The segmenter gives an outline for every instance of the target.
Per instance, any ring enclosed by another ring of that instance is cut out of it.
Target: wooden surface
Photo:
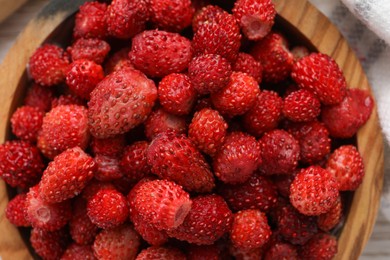
[[[0,0],[0,22],[1,22],[15,11],[24,4],[27,0]]]
[[[375,220],[382,183],[383,163],[383,155],[382,140],[379,128],[377,116],[375,112],[365,127],[359,132],[358,141],[359,149],[362,153],[366,164],[366,176],[363,184],[355,194],[351,209],[355,213],[349,214],[340,241],[338,259],[357,259],[369,236]],[[334,57],[345,73],[347,81],[351,86],[357,86],[361,88],[369,88],[367,80],[358,61],[352,51],[334,26],[330,24],[326,18],[304,0],[276,0],[277,9],[285,19],[299,28],[303,35],[310,39],[317,49]],[[42,19],[30,24],[5,59],[0,71],[0,101],[3,107],[11,107],[14,96],[12,89],[16,87],[23,74],[21,70],[27,61],[28,57],[35,48],[53,28],[57,24],[68,14],[66,10],[54,16],[46,17],[52,21],[44,23]],[[23,250],[24,246],[17,231],[8,225],[8,222],[4,219],[3,210],[6,199],[4,192],[4,187],[0,185],[0,226],[1,234],[7,234],[7,236],[0,235],[0,255],[3,259],[29,259],[28,254]],[[390,259],[385,256],[390,256],[390,225],[381,217],[378,221],[372,237],[361,259]],[[25,18],[27,13],[31,16],[46,0],[31,0],[21,13]],[[9,26],[0,26],[0,52],[4,52],[7,46],[3,45],[4,30],[10,30]],[[0,122],[4,123],[9,116],[8,109],[3,109],[0,113]],[[9,41],[23,27],[23,23],[16,31],[4,35]],[[0,129],[0,141],[4,139],[5,133],[3,125]],[[18,249],[18,256],[11,257],[8,253]],[[379,249],[373,248],[375,244],[380,245]],[[27,47],[25,42],[29,42]]]

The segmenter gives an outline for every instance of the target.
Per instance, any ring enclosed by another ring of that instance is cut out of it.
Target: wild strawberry
[[[135,259],[137,253],[140,246],[140,237],[129,224],[125,224],[115,228],[102,230],[96,237],[93,246],[94,255],[99,259]]]
[[[153,173],[164,179],[174,181],[189,191],[202,192],[210,192],[215,186],[213,175],[209,166],[200,152],[196,148],[194,144],[185,136],[171,131],[168,131],[157,136],[151,143],[147,151],[147,159]],[[191,172],[187,170],[191,168]]]
[[[167,32],[159,30],[148,30],[150,31],[145,31],[135,36],[132,40],[132,47],[129,56],[135,68],[140,70],[147,75],[151,77],[163,77],[172,73],[179,73],[186,69],[191,59],[192,54],[191,51],[191,42],[186,38],[176,33]]]
[[[266,177],[254,174],[245,183],[238,185],[221,185],[219,190],[219,194],[224,198],[232,210],[237,211],[249,209],[258,209],[264,212],[268,212],[270,209],[276,205],[277,201],[278,194],[275,185],[268,179]]]
[[[87,109],[81,106],[73,105],[62,105],[54,108],[46,114],[43,120],[42,129],[39,134],[37,146],[46,157],[52,159],[57,155],[71,147],[79,146],[82,150],[86,148],[88,144],[90,135],[88,129]]]
[[[27,194],[26,203],[26,212],[27,218],[31,224],[33,228],[38,228],[50,231],[58,230],[66,225],[70,219],[72,214],[70,201],[69,200],[54,204],[45,202],[40,196],[39,190],[39,186],[33,186]]]
[[[111,49],[109,44],[103,40],[94,38],[88,39],[80,38],[73,43],[72,46],[68,47],[67,50],[70,54],[73,62],[80,59],[93,61],[97,64],[102,64],[105,58]]]
[[[215,155],[216,153],[224,142],[228,126],[224,119],[218,112],[218,111],[206,108],[195,113],[189,126],[188,135],[189,139],[196,145],[199,150],[211,156]]]
[[[230,76],[232,72],[231,66],[229,61],[219,55],[215,54],[204,54],[199,56],[192,59],[188,66],[188,74],[192,84],[195,89],[199,94],[203,95],[216,92],[224,87],[228,84]]]
[[[255,260],[262,259],[264,252],[265,251],[261,248],[257,248],[249,250],[242,249],[235,247],[231,244],[229,248],[229,251],[230,255],[234,257],[234,259],[239,260]]]
[[[123,176],[123,177],[113,180],[112,183],[119,192],[125,195],[129,193],[132,188],[137,184],[137,180],[135,180],[131,179],[126,176]]]
[[[271,130],[277,127],[281,118],[282,113],[283,101],[276,92],[266,90],[262,90],[256,100],[254,105],[243,117],[243,123],[246,130],[257,137],[260,137],[263,133]]]
[[[348,91],[352,98],[357,104],[358,110],[357,108],[358,113],[357,117],[358,117],[360,125],[364,125],[369,118],[371,114],[373,109],[374,103],[373,97],[371,95],[367,90],[357,89],[349,89]]]
[[[287,78],[290,74],[294,61],[293,56],[288,49],[287,42],[285,38],[281,34],[277,33],[269,33],[265,38],[260,41],[253,47],[251,51],[251,55],[262,64],[263,68],[263,78],[265,82],[275,83],[280,82]]]
[[[329,260],[333,259],[336,254],[338,250],[337,245],[337,238],[329,234],[323,233],[317,234],[304,245],[302,247],[299,252],[300,259],[306,260],[311,259],[320,259]]]
[[[65,72],[69,63],[69,57],[67,53],[61,48],[55,45],[45,44],[37,49],[30,58],[29,63],[29,71],[31,75],[35,82],[43,86],[49,87],[55,85],[62,83],[65,79]]]
[[[287,198],[289,198],[290,194],[290,188],[291,184],[296,176],[300,170],[298,169],[287,175],[279,175],[273,176],[273,182],[275,185],[279,194],[284,197]]]
[[[280,260],[278,259],[299,260],[298,255],[297,248],[289,243],[277,242],[278,243],[273,244],[267,251],[264,256],[264,260]]]
[[[194,33],[196,33],[198,29],[202,24],[207,23],[214,22],[217,15],[218,14],[223,13],[227,13],[221,7],[214,5],[208,5],[203,7],[197,12],[195,14],[192,21],[192,29]]]
[[[129,56],[130,48],[123,48],[118,51],[108,58],[104,65],[104,70],[107,75],[113,72],[121,69],[125,67],[127,67],[134,68],[130,60]]]
[[[291,185],[290,190],[290,200],[292,205],[301,213],[307,215],[319,215],[328,212],[335,204],[339,195],[338,188],[338,184],[336,178],[328,171],[318,166],[311,166],[301,170],[297,175]]]
[[[190,113],[194,104],[196,100],[197,94],[188,76],[184,74],[174,73],[166,76],[161,80],[158,86],[158,96],[160,103],[165,110],[166,111],[175,115],[186,115]]]
[[[96,258],[93,253],[92,247],[89,245],[80,245],[76,243],[72,243],[74,244],[69,245],[62,256],[61,255],[61,260],[96,260]]]
[[[199,99],[198,99],[195,105],[194,110],[196,112],[201,110],[205,108],[212,109],[213,109],[213,104],[212,106],[211,98],[207,96]]]
[[[27,142],[23,141],[13,140],[15,141],[7,141],[3,144],[0,145],[0,177],[9,185],[13,187],[17,187],[26,188],[30,187],[36,184],[39,180],[42,174],[44,166],[41,155],[36,147]]]
[[[239,72],[243,72],[251,76],[259,83],[263,80],[262,79],[263,67],[259,61],[256,61],[252,55],[243,52],[239,52],[236,62],[232,65],[233,71]]]
[[[29,87],[26,95],[24,101],[24,105],[27,106],[36,107],[42,111],[47,112],[51,109],[51,104],[53,97],[53,90],[39,85],[38,84],[34,84],[30,87]]]
[[[276,129],[266,133],[263,136],[260,140],[261,152],[262,158],[262,162],[260,165],[260,169],[262,173],[267,175],[278,174],[289,174],[297,167],[300,154],[298,141],[290,134],[283,130]]]
[[[240,72],[232,72],[229,83],[224,88],[217,92],[211,94],[211,99],[213,104],[218,111],[222,114],[227,115],[231,117],[244,114],[252,108],[256,101],[257,97],[260,93],[260,89],[258,84],[256,80],[252,77],[244,73]]]
[[[98,180],[101,181],[113,181],[119,179],[123,177],[123,173],[120,167],[120,157],[118,156],[107,156],[99,154],[97,154],[94,158],[94,160],[97,166],[97,170],[94,177]]]
[[[233,245],[240,249],[248,250],[257,248],[261,248],[268,240],[272,232],[267,219],[266,215],[260,211],[255,209],[250,209],[237,212],[234,217],[232,227],[230,233],[230,237]]]
[[[175,260],[185,260],[187,259],[186,255],[179,250],[179,249],[171,247],[153,246],[147,248],[143,250],[137,255],[136,260],[151,260],[156,259]]]
[[[283,113],[286,118],[292,121],[297,122],[308,122],[313,120],[320,114],[320,110],[321,106],[320,101],[316,97],[316,96],[309,91],[304,89],[299,90],[291,93],[287,96],[284,99]]]
[[[320,229],[326,232],[330,231],[332,229],[339,224],[343,216],[343,207],[341,197],[339,196],[336,203],[329,211],[318,216],[317,220],[317,224]]]
[[[159,134],[171,130],[175,131],[178,133],[183,133],[183,134],[187,132],[187,125],[186,120],[184,117],[171,114],[167,112],[161,108],[157,108],[159,109],[153,110],[144,124],[146,137],[150,140],[152,140]]]
[[[13,114],[10,121],[11,121],[12,132],[20,139],[32,142],[36,142],[38,134],[42,126],[44,114],[44,112],[37,107],[26,106],[22,106],[17,109]]]
[[[302,58],[307,56],[310,55],[310,51],[304,46],[295,46],[295,47],[291,49],[291,52],[294,57],[295,62],[296,62]]]
[[[94,155],[98,154],[108,156],[120,156],[122,153],[124,149],[125,145],[125,136],[123,135],[115,135],[115,136],[103,139],[94,138],[94,136],[92,139],[90,145],[92,151]]]
[[[273,25],[276,12],[275,7],[271,0],[239,0],[235,2],[234,7],[232,11],[246,37],[251,40],[259,40],[266,36],[270,32]]]
[[[120,166],[124,175],[128,177],[129,179],[137,181],[141,179],[150,172],[150,167],[147,163],[147,149],[149,145],[147,141],[138,141],[125,147],[122,157],[121,156]]]
[[[32,226],[26,217],[26,194],[19,194],[9,201],[6,207],[5,211],[5,215],[9,222],[17,226],[27,227]]]
[[[149,17],[149,11],[147,5],[149,1],[141,0],[113,0],[109,6],[106,12],[106,18],[108,33],[111,36],[122,39],[128,39],[145,29],[145,24]]]
[[[65,229],[54,231],[49,231],[37,228],[33,228],[31,231],[30,240],[32,246],[36,253],[41,257],[46,260],[55,260],[60,259],[62,255],[65,251],[67,247],[68,241],[68,235]]]
[[[73,94],[64,94],[52,99],[51,102],[51,107],[52,109],[59,106],[66,105],[73,105],[82,106],[86,107],[86,103],[85,100],[80,97]]]
[[[200,259],[205,260],[219,260],[223,259],[222,256],[222,250],[216,243],[212,245],[204,245],[198,246],[200,245],[190,245],[190,246],[187,251],[187,259],[190,260],[196,260]]]
[[[82,193],[82,197],[87,200],[90,200],[96,193],[102,189],[115,189],[115,187],[112,183],[108,182],[99,181],[95,179],[92,179],[87,185],[84,189]]]
[[[71,90],[77,95],[85,99],[89,99],[90,93],[96,86],[104,77],[103,68],[99,65],[93,62],[94,61],[79,59],[81,60],[77,60],[70,64],[69,69],[66,74],[66,83]]]
[[[168,235],[177,239],[182,240],[199,245],[208,245],[212,244],[230,230],[230,228],[232,221],[232,213],[223,198],[215,194],[200,196],[193,198],[192,202],[192,206],[182,225],[179,226],[175,229],[167,230]]]
[[[337,149],[332,153],[328,159],[326,168],[330,173],[336,177],[339,187],[339,191],[352,190],[356,190],[363,181],[364,173],[364,166],[363,159],[356,147],[352,145],[343,145]]]
[[[151,20],[158,28],[169,31],[179,32],[190,25],[191,23],[194,12],[194,9],[191,4],[191,0],[171,0],[167,1],[155,0],[149,0],[148,2],[151,15]]]
[[[308,56],[304,57],[295,63],[294,64],[291,76],[300,88],[309,90],[313,92],[324,105],[332,105],[339,104],[345,96],[346,92],[346,82],[342,71],[336,62],[328,55],[320,53],[313,53]]]
[[[98,138],[107,138],[115,135],[124,133],[145,121],[151,111],[157,96],[157,90],[153,81],[149,80],[143,73],[129,68],[123,68],[122,70],[114,72],[103,79],[91,93],[91,97],[88,106],[88,115],[90,131],[92,135]]]
[[[105,13],[107,9],[107,4],[94,1],[92,2],[87,2],[80,6],[78,12],[75,17],[75,25],[73,29],[73,36],[75,39],[82,38],[105,38],[107,33],[107,26],[105,18]]]

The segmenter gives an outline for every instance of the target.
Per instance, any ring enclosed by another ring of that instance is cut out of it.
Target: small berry
[[[18,226],[19,227],[28,227],[32,225],[30,223],[26,216],[26,201],[27,197],[26,194],[19,194],[9,201],[5,210],[5,215],[8,220],[14,225]]]
[[[85,60],[89,60],[94,62],[97,64],[102,64],[105,58],[111,49],[109,44],[103,40],[94,38],[88,39],[80,38],[73,43],[72,46],[68,47],[67,50],[71,56],[73,62],[80,59]]]
[[[332,229],[340,223],[343,216],[343,207],[341,197],[339,196],[336,203],[329,211],[318,216],[317,221],[318,228],[326,232],[330,231]]]
[[[54,231],[49,231],[37,228],[33,228],[31,232],[30,238],[30,242],[32,247],[39,256],[46,260],[56,260],[61,258],[67,247],[68,241],[68,235],[65,229]]]
[[[89,245],[80,245],[76,243],[72,243],[74,244],[69,245],[67,249],[65,251],[60,260],[96,260],[96,258],[93,253],[92,247]]]
[[[291,93],[284,98],[283,115],[288,119],[295,122],[308,122],[313,120],[320,114],[320,110],[321,106],[320,101],[316,97],[316,96],[309,91],[304,89],[302,89]]]
[[[299,251],[299,255],[302,260],[317,259],[329,260],[333,259],[336,254],[338,250],[337,245],[337,238],[329,234],[323,233],[318,233],[312,238],[304,245],[302,247]]]
[[[259,61],[256,61],[252,55],[242,52],[240,52],[236,61],[232,67],[234,71],[239,72],[243,72],[251,76],[259,83],[262,81],[263,67]]]
[[[192,27],[194,34],[202,24],[207,23],[214,22],[216,18],[217,14],[223,13],[227,12],[220,7],[215,5],[209,5],[202,7],[197,13],[196,12],[192,21]]]
[[[112,181],[120,179],[123,177],[123,173],[120,167],[120,157],[118,156],[107,156],[99,154],[95,155],[94,160],[97,165],[97,170],[94,177],[98,180],[101,181]]]
[[[79,7],[79,11],[75,17],[75,25],[73,29],[73,36],[75,39],[82,38],[105,38],[107,33],[107,25],[105,19],[105,15],[107,8],[107,4],[94,1],[92,2],[87,2]]]
[[[33,84],[28,90],[24,100],[24,104],[25,106],[36,107],[42,111],[47,112],[51,109],[51,105],[53,97],[53,93],[52,89],[41,86],[37,84]]]
[[[130,48],[123,48],[111,55],[107,60],[104,65],[104,70],[106,74],[106,75],[110,74],[115,71],[120,70],[125,67],[127,67],[134,68],[131,62],[128,53],[129,55]]]
[[[38,133],[41,129],[43,121],[44,116],[44,112],[37,107],[26,106],[22,106],[17,109],[13,114],[10,121],[11,121],[12,132],[14,133],[16,137],[20,138],[20,139],[32,142],[36,142]]]
[[[120,166],[124,175],[128,177],[129,179],[137,181],[143,178],[143,177],[151,172],[150,167],[147,163],[147,151],[149,144],[145,141],[138,141],[125,147],[122,157],[121,156]]]
[[[267,251],[264,256],[264,260],[283,260],[281,259],[290,260],[299,260],[298,255],[297,248],[289,243],[278,242],[274,244],[267,250]]]
[[[73,94],[64,94],[52,99],[51,102],[51,107],[52,109],[59,106],[64,105],[75,105],[82,106],[86,107],[86,103],[85,100],[80,97]]]
[[[115,157],[121,155],[124,149],[125,145],[125,136],[123,135],[115,135],[115,136],[107,138],[101,139],[95,138],[93,137],[90,144],[91,149],[93,154],[95,155],[100,154],[98,155],[111,156]]]
[[[159,134],[165,132],[169,130],[176,131],[174,132],[185,134],[187,131],[187,123],[185,117],[174,115],[165,111],[163,108],[159,108],[154,111],[153,110],[147,119],[144,124],[146,137],[150,140],[152,140]]]
[[[143,250],[137,255],[136,260],[152,260],[156,259],[173,260],[185,260],[187,259],[186,255],[182,253],[179,249],[171,247],[153,246],[147,248]]]

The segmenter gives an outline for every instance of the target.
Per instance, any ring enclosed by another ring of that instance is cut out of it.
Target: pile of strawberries
[[[343,192],[357,190],[364,176],[363,160],[351,139],[370,116],[374,103],[369,93],[358,89],[348,89],[342,72],[336,62],[326,54],[311,53],[302,45],[290,49],[284,35],[272,30],[276,13],[272,0],[238,0],[229,11],[203,1],[177,0],[114,0],[110,3],[86,2],[76,15],[72,43],[66,49],[49,42],[38,48],[31,57],[27,68],[33,81],[23,103],[10,118],[14,138],[0,146],[0,176],[9,186],[17,188],[18,194],[7,204],[6,215],[10,222],[20,227],[32,227],[30,241],[37,254],[45,259],[332,259],[337,251],[337,239],[329,233],[342,222],[344,205]]]

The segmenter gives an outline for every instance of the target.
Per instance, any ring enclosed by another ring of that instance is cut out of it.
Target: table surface
[[[48,0],[29,0],[27,4],[21,8],[10,17],[0,24],[0,63],[4,57],[19,33],[33,16],[37,13]],[[390,221],[386,219],[380,211],[371,237],[360,259],[367,260],[390,260]]]

